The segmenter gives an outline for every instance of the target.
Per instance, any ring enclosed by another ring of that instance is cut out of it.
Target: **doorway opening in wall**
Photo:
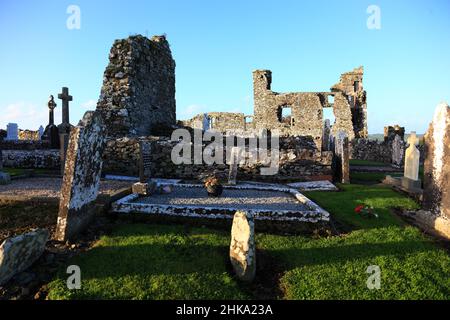
[[[292,108],[289,106],[280,106],[278,110],[278,118],[279,122],[290,126],[294,125],[295,122],[292,116]]]
[[[335,121],[335,117],[334,115],[333,108],[329,107],[323,109],[323,121],[325,122],[326,119],[328,119],[330,120],[330,124],[333,125]]]

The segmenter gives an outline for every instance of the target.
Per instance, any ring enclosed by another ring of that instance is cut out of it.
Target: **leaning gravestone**
[[[334,164],[335,174],[338,181],[342,183],[350,183],[349,153],[349,141],[346,132],[340,130],[335,137],[332,137],[332,141],[334,152]]]
[[[77,127],[71,131],[66,158],[65,168],[60,201],[56,235],[56,240],[65,241],[74,237],[88,225],[95,214],[94,205],[98,192],[102,167],[102,156],[105,143],[103,120],[98,112],[88,111],[84,116]]]
[[[430,211],[435,215],[450,219],[450,108],[447,103],[440,103],[436,109],[433,119],[425,136],[424,186],[423,201],[423,205],[425,209]]]
[[[231,263],[238,278],[249,283],[254,280],[256,272],[256,251],[255,242],[254,219],[253,214],[247,212],[239,211],[234,215],[231,233],[230,256]]]
[[[405,155],[405,159],[404,176],[402,179],[402,186],[408,190],[413,189],[417,189],[421,188],[421,182],[419,178],[419,171],[420,153],[418,149],[417,150],[418,140],[415,132],[411,132],[411,133],[408,139],[409,146],[406,151]]]
[[[42,254],[44,252],[45,246],[49,236],[48,230],[44,229],[40,229],[7,239],[0,245],[0,286],[7,282],[15,275],[25,270],[33,264]]]

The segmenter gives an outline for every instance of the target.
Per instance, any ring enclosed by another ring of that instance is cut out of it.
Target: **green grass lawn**
[[[310,192],[306,195],[313,199],[330,212],[336,220],[347,226],[351,231],[340,236],[317,238],[302,236],[286,236],[258,233],[256,239],[258,250],[277,264],[277,272],[281,272],[278,287],[274,286],[273,298],[286,299],[450,299],[450,258],[447,252],[439,248],[415,227],[407,226],[390,211],[391,207],[414,209],[418,207],[415,202],[385,187],[375,186],[341,185],[342,192]],[[67,276],[63,269],[58,278],[49,285],[49,299],[240,299],[255,298],[255,292],[249,286],[239,283],[230,272],[228,260],[229,231],[223,231],[175,226],[130,224],[119,226],[111,235],[103,237],[94,248],[68,262],[80,266],[82,274],[82,290],[69,291],[65,286]],[[381,290],[369,290],[366,285],[369,275],[366,271],[372,264],[381,268]],[[358,216],[353,210],[359,204],[371,205],[379,215],[379,219],[366,219]],[[260,279],[274,275],[274,269],[258,270]]]
[[[199,228],[188,230],[182,226],[142,225],[123,225],[110,236],[102,238],[93,249],[69,262],[73,264],[80,266],[82,274],[82,289],[71,291],[66,289],[65,274],[61,274],[61,279],[51,283],[49,299],[245,299],[250,297],[240,289],[239,285],[227,271],[227,256],[229,240],[226,233]]]

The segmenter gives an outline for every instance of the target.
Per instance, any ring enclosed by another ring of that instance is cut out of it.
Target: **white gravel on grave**
[[[220,197],[209,197],[204,188],[194,188],[175,186],[172,192],[167,194],[156,194],[146,197],[140,197],[133,202],[161,205],[176,205],[181,206],[208,207],[242,209],[264,210],[283,211],[281,210],[296,211],[300,211],[309,210],[308,207],[299,202],[294,196],[286,192],[245,189],[225,189]]]
[[[0,196],[19,196],[40,197],[59,198],[62,182],[62,178],[26,178],[24,179],[11,180],[11,184],[5,185],[0,185]],[[106,180],[100,182],[100,194],[110,194],[123,188],[130,187],[131,185],[129,181],[114,181]]]

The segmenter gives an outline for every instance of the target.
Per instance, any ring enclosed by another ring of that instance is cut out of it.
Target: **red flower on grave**
[[[360,213],[361,211],[364,207],[363,205],[360,205],[358,206],[353,210],[357,213]]]

